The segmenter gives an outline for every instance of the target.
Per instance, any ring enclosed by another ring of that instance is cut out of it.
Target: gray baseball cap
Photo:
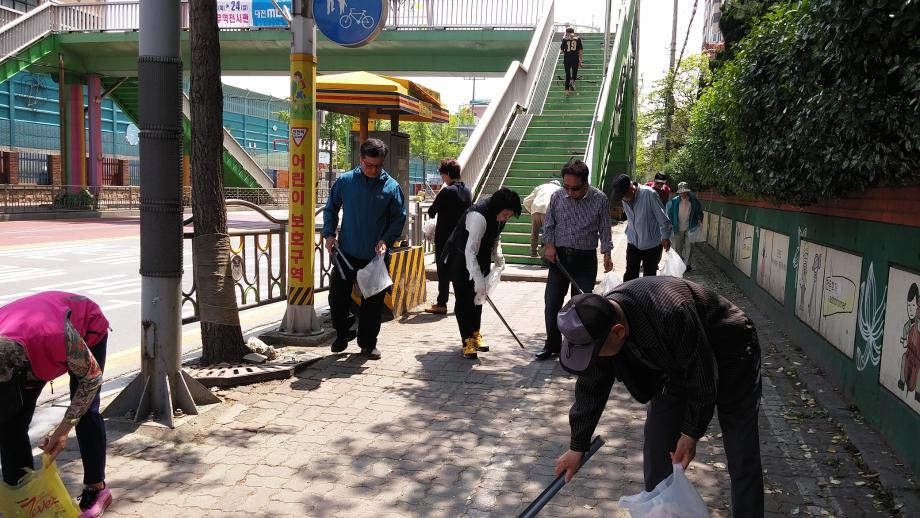
[[[571,374],[582,375],[587,374],[617,319],[616,314],[610,301],[598,294],[589,293],[573,296],[557,315],[557,323],[563,339],[559,356],[562,367]]]

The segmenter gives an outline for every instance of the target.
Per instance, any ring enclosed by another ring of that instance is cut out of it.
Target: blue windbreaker
[[[338,237],[339,245],[344,254],[361,259],[372,259],[375,255],[375,245],[380,240],[384,240],[389,247],[401,236],[406,217],[406,206],[404,197],[399,184],[383,170],[375,179],[365,176],[359,166],[350,171],[341,175],[333,185],[323,211],[323,237],[336,237],[339,210],[344,208],[341,228]]]

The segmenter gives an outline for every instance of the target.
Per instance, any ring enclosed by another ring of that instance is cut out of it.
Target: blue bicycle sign
[[[382,29],[386,21],[388,13],[388,0],[313,0],[313,12],[317,27],[326,37],[337,44],[349,47],[358,47],[366,44],[373,40]]]
[[[349,13],[341,17],[340,22],[340,26],[345,29],[351,28],[353,22],[356,22],[366,29],[370,29],[374,24],[374,19],[370,16],[368,16],[364,10],[358,12],[354,9],[350,9]]]

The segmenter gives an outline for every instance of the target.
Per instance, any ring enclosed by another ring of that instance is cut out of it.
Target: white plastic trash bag
[[[474,305],[484,305],[486,296],[491,296],[500,281],[501,275],[505,267],[493,267],[489,274],[485,278],[485,285],[486,289],[484,294],[477,294],[474,298]]]
[[[610,271],[605,273],[601,283],[594,288],[594,293],[599,295],[604,296],[611,292],[615,288],[622,283],[622,276],[614,271]]]
[[[702,227],[703,226],[699,225],[692,230],[688,231],[687,235],[687,239],[689,243],[701,243],[706,241],[706,237],[702,231]]]
[[[630,496],[621,497],[617,503],[621,508],[629,511],[632,518],[709,518],[709,513],[707,507],[693,486],[684,474],[683,467],[679,464],[673,464],[673,473],[660,483],[650,492],[644,492]]]
[[[437,221],[437,217],[427,220],[423,225],[423,232],[426,239],[430,241],[434,239]]]
[[[363,297],[368,298],[377,294],[386,289],[393,284],[382,254],[378,254],[374,259],[363,268],[359,270],[356,274],[357,283]]]
[[[664,276],[682,277],[686,270],[686,266],[677,252],[676,252],[672,246],[668,251],[666,256],[665,263],[663,267],[658,274]]]

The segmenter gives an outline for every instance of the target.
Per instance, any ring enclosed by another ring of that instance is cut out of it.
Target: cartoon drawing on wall
[[[880,366],[880,382],[894,394],[904,401],[916,411],[920,413],[920,309],[920,274],[891,266],[889,273],[882,351]]]
[[[908,289],[906,307],[907,320],[904,324],[899,341],[904,351],[901,358],[901,378],[898,382],[898,388],[903,389],[907,392],[914,392],[914,398],[920,402],[920,394],[916,393],[918,371],[920,371],[920,326],[918,326],[917,310],[920,297],[920,289],[916,283],[912,283]]]
[[[778,301],[783,305],[785,298],[787,270],[787,264],[789,249],[789,237],[766,229],[760,229],[759,248],[760,246],[757,281],[758,285],[765,289]]]
[[[753,252],[753,237],[755,229],[752,225],[738,221],[735,225],[734,264],[746,275],[750,278],[751,274]]]
[[[801,244],[801,241],[807,237],[807,227],[798,227],[797,232],[797,239],[795,252],[793,256],[793,260],[792,265],[794,270],[798,270],[798,264],[799,252]]]
[[[808,275],[808,270],[806,266],[808,259],[808,251],[801,248],[801,243],[800,241],[799,250],[801,254],[801,261],[797,261],[801,264],[799,279],[799,300],[798,311],[803,312],[805,308],[804,304],[805,300]]]
[[[881,354],[882,341],[881,341],[885,320],[885,300],[887,296],[887,286],[878,304],[876,304],[876,283],[874,271],[874,263],[870,263],[867,276],[867,280],[862,283],[860,290],[860,310],[858,318],[858,324],[861,336],[866,344],[866,348],[857,350],[856,358],[858,371],[863,371],[870,361],[873,365],[879,365]]]
[[[862,258],[858,256],[813,243],[803,239],[800,244],[798,295],[796,310],[796,316],[826,339],[839,350],[849,357],[853,356],[857,318],[856,308],[858,283],[862,269]]]
[[[817,296],[818,290],[817,291],[818,274],[822,267],[821,260],[822,259],[821,254],[815,254],[813,258],[812,265],[810,269],[812,273],[811,296],[808,305],[808,313],[810,318],[814,318],[815,301]]]
[[[732,260],[732,249],[731,245],[732,241],[732,226],[733,220],[723,216],[721,216],[719,222],[720,223],[718,243],[718,250],[721,255],[727,259]]]
[[[714,249],[718,249],[718,243],[719,245],[718,237],[720,226],[720,216],[715,214],[710,213],[709,224],[709,231],[707,239],[708,244]]]

